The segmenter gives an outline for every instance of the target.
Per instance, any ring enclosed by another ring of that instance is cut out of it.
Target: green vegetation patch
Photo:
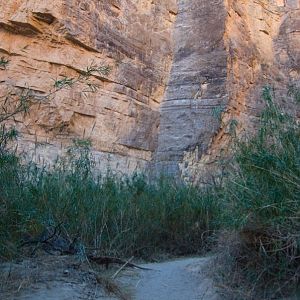
[[[200,252],[203,247],[209,232],[214,226],[213,221],[218,209],[215,201],[211,194],[199,190],[193,186],[176,184],[170,180],[163,178],[154,184],[150,184],[143,175],[120,178],[109,173],[105,176],[95,177],[93,170],[94,162],[89,150],[90,144],[81,140],[76,142],[69,150],[68,157],[61,160],[51,170],[40,168],[33,164],[29,165],[21,165],[18,159],[9,159],[3,156],[0,162],[0,177],[2,178],[0,188],[1,199],[0,238],[0,253],[3,258],[9,258],[18,255],[18,244],[24,235],[29,234],[35,236],[48,226],[55,226],[61,223],[69,236],[79,238],[84,246],[98,248],[101,254],[121,256],[136,256],[149,257],[161,252],[180,255]]]
[[[297,118],[289,114],[274,101],[274,91],[270,88],[265,88],[262,94],[267,106],[261,115],[259,127],[256,135],[237,141],[236,146],[233,165],[228,166],[229,173],[222,188],[222,196],[218,199],[222,205],[221,227],[227,230],[220,239],[223,274],[232,274],[223,278],[230,299],[277,299],[295,291],[299,283],[300,273],[300,128]]]

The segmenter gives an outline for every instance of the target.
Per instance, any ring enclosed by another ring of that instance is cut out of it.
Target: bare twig
[[[107,269],[110,263],[111,264],[123,264],[121,265],[127,264],[125,265],[132,268],[136,268],[144,270],[151,270],[151,269],[143,267],[141,267],[135,264],[129,262],[129,261],[127,262],[121,259],[113,257],[102,256],[98,256],[88,255],[88,259],[100,265],[105,265]]]
[[[125,264],[124,264],[115,272],[111,278],[114,279],[115,279],[122,270],[133,260],[134,256],[133,255],[130,259],[125,262]]]

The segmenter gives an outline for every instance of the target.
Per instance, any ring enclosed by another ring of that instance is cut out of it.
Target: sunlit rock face
[[[154,174],[165,173],[200,182],[206,172],[229,147],[233,124],[237,133],[251,130],[263,105],[260,95],[262,87],[267,84],[273,84],[277,90],[280,101],[290,102],[285,96],[287,83],[299,83],[300,71],[300,0],[160,0],[64,0],[58,1],[16,0],[0,1],[0,55],[10,60],[6,69],[0,68],[0,96],[26,88],[41,96],[49,93],[57,79],[76,78],[90,65],[110,65],[113,71],[103,77],[96,74],[89,79],[98,88],[92,93],[81,83],[59,91],[42,104],[33,106],[28,114],[16,116],[15,123],[21,133],[18,149],[37,161],[52,161],[59,155],[77,138],[91,138],[94,153],[101,169],[111,168],[124,173],[152,170]]]
[[[5,95],[12,85],[21,89],[28,87],[40,95],[48,93],[52,88],[56,79],[75,78],[90,65],[108,65],[112,67],[111,73],[103,77],[95,75],[91,79],[92,83],[98,87],[94,94],[86,90],[86,86],[79,84],[59,91],[45,103],[32,107],[29,114],[25,116],[18,116],[17,126],[21,133],[18,150],[26,150],[27,154],[37,160],[51,161],[76,138],[91,138],[94,153],[100,162],[100,167],[117,169],[123,172],[131,172],[144,169],[157,146],[157,134],[159,123],[159,108],[164,92],[172,60],[172,43],[171,34],[177,11],[175,0],[154,1],[148,0],[76,0],[48,1],[0,0],[0,57],[4,56],[10,60],[6,70],[0,70],[1,95]]]

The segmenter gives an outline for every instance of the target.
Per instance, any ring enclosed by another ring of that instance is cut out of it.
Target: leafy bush
[[[259,129],[255,136],[237,143],[234,160],[234,164],[223,188],[222,196],[223,210],[222,227],[231,230],[236,230],[232,234],[231,243],[227,233],[226,243],[222,243],[227,259],[230,263],[231,273],[236,275],[230,277],[229,289],[236,288],[237,299],[271,299],[281,296],[297,287],[300,276],[300,128],[297,119],[289,114],[273,101],[274,94],[271,88],[265,88],[263,94],[266,104],[266,108],[261,115]]]

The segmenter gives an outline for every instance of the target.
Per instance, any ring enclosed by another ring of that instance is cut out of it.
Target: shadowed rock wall
[[[263,87],[267,85],[273,86],[276,91],[276,99],[294,112],[298,109],[291,104],[291,100],[287,95],[288,85],[294,84],[299,86],[300,80],[300,0],[261,0],[257,1],[243,0],[226,0],[225,4],[227,13],[224,36],[224,42],[226,46],[227,60],[227,69],[226,88],[228,95],[228,105],[224,107],[219,128],[207,147],[207,151],[199,157],[199,151],[186,151],[180,166],[182,176],[193,181],[205,181],[205,174],[212,169],[220,157],[220,153],[227,154],[231,140],[233,124],[238,135],[251,132],[259,114],[264,104],[261,95]]]
[[[225,30],[226,11],[223,0],[204,1],[194,0],[178,0],[178,14],[174,30],[174,58],[164,100],[161,105],[161,117],[155,168],[159,172],[170,174],[179,174],[179,164],[183,158],[184,151],[192,151],[196,149],[199,157],[208,150],[209,143],[220,126],[218,111],[227,104],[226,78],[227,72],[227,55],[223,39]]]

